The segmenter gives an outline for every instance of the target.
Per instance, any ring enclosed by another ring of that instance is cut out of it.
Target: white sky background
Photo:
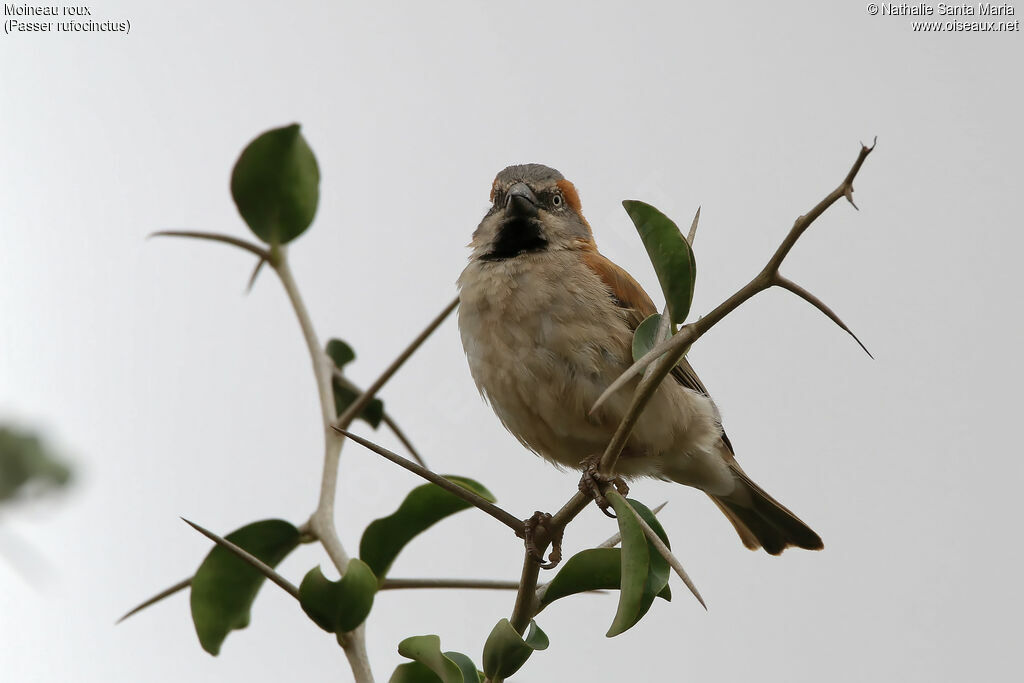
[[[249,629],[231,634],[217,659],[200,650],[182,593],[114,628],[125,609],[191,573],[210,545],[177,518],[179,514],[222,532],[268,516],[303,522],[315,506],[321,463],[319,416],[308,356],[282,289],[269,271],[243,296],[253,258],[220,244],[144,239],[154,229],[187,228],[249,236],[229,197],[229,170],[246,142],[265,129],[299,120],[322,168],[321,203],[314,226],[290,249],[295,272],[321,337],[340,336],[356,347],[352,378],[367,384],[450,298],[495,173],[509,163],[537,161],[554,166],[575,182],[600,246],[660,300],[660,289],[620,200],[647,199],[684,224],[702,204],[695,313],[707,312],[759,270],[792,223],[841,181],[864,141],[879,138],[855,185],[860,212],[841,202],[814,224],[783,269],[834,307],[876,355],[874,362],[817,311],[782,291],[760,295],[696,345],[691,357],[720,405],[741,462],[753,477],[822,534],[825,552],[750,553],[706,497],[677,485],[639,481],[632,491],[651,506],[668,499],[663,524],[711,608],[706,614],[673,577],[675,599],[614,640],[603,638],[616,608],[614,595],[566,599],[540,615],[553,646],[530,659],[521,680],[907,681],[1004,680],[1019,637],[1019,451],[1021,187],[1022,34],[913,34],[909,18],[868,16],[864,3],[600,3],[96,2],[96,19],[131,19],[131,35],[0,35],[0,418],[40,428],[77,467],[78,485],[59,503],[5,511],[2,523],[46,558],[48,576],[30,583],[0,559],[0,678],[6,681],[339,681],[351,677],[340,651],[276,586],[263,587]],[[560,507],[578,481],[527,453],[501,427],[472,384],[452,319],[385,389],[385,404],[437,470],[479,478],[517,515]],[[388,680],[405,636],[432,632],[477,660],[490,627],[512,609],[513,593],[447,592],[381,593],[367,630],[377,680]],[[417,540],[396,562],[392,575],[518,578],[522,544],[489,517],[466,511]],[[351,553],[368,521],[390,513],[419,480],[355,445],[344,449],[337,525]],[[566,555],[611,535],[615,523],[590,509],[568,530]],[[294,582],[326,556],[306,545],[279,567]],[[372,437],[399,448],[383,430]]]

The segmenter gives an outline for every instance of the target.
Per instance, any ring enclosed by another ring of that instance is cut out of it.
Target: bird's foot
[[[563,533],[561,529],[552,534],[552,514],[536,511],[534,515],[524,521],[523,531],[516,534],[524,539],[527,552],[543,569],[551,569],[557,566],[561,560],[561,548]],[[551,550],[546,561],[542,550],[550,542]]]
[[[611,476],[601,473],[599,469],[601,456],[597,455],[582,461],[583,471],[579,484],[579,491],[592,498],[604,514],[609,517],[615,518],[615,514],[609,510],[610,505],[602,490],[604,486],[613,485],[618,493],[624,497],[629,494],[629,488],[623,479],[618,476]]]

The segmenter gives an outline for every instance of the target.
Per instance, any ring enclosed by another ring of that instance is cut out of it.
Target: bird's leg
[[[524,539],[527,552],[539,564],[541,569],[551,569],[557,566],[561,560],[561,549],[563,530],[559,529],[552,535],[551,523],[552,514],[536,511],[533,516],[524,521],[523,531],[516,534]],[[546,562],[541,548],[545,547],[549,541],[552,547]]]
[[[600,472],[601,453],[581,461],[583,472],[579,484],[579,491],[592,498],[606,516],[614,518],[615,514],[609,511],[610,504],[602,491],[602,486],[612,485],[624,497],[629,494],[629,489],[622,477],[606,475]]]

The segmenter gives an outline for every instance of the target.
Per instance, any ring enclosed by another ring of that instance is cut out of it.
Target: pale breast
[[[631,330],[600,279],[569,250],[531,254],[503,261],[472,261],[460,278],[459,327],[474,381],[506,427],[526,446],[557,464],[574,467],[584,458],[603,451],[628,405],[632,392],[628,386],[612,398],[596,416],[588,416],[589,409],[607,386],[631,363]],[[644,457],[675,449],[686,431],[698,436],[689,426],[694,409],[692,393],[677,386],[660,389],[641,418],[634,436],[618,469],[626,474],[658,474],[658,458]]]

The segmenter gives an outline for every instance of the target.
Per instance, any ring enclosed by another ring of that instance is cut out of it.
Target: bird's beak
[[[534,218],[538,216],[537,202],[537,198],[529,186],[522,182],[514,184],[507,192],[505,208],[506,215],[511,217],[528,218]]]

